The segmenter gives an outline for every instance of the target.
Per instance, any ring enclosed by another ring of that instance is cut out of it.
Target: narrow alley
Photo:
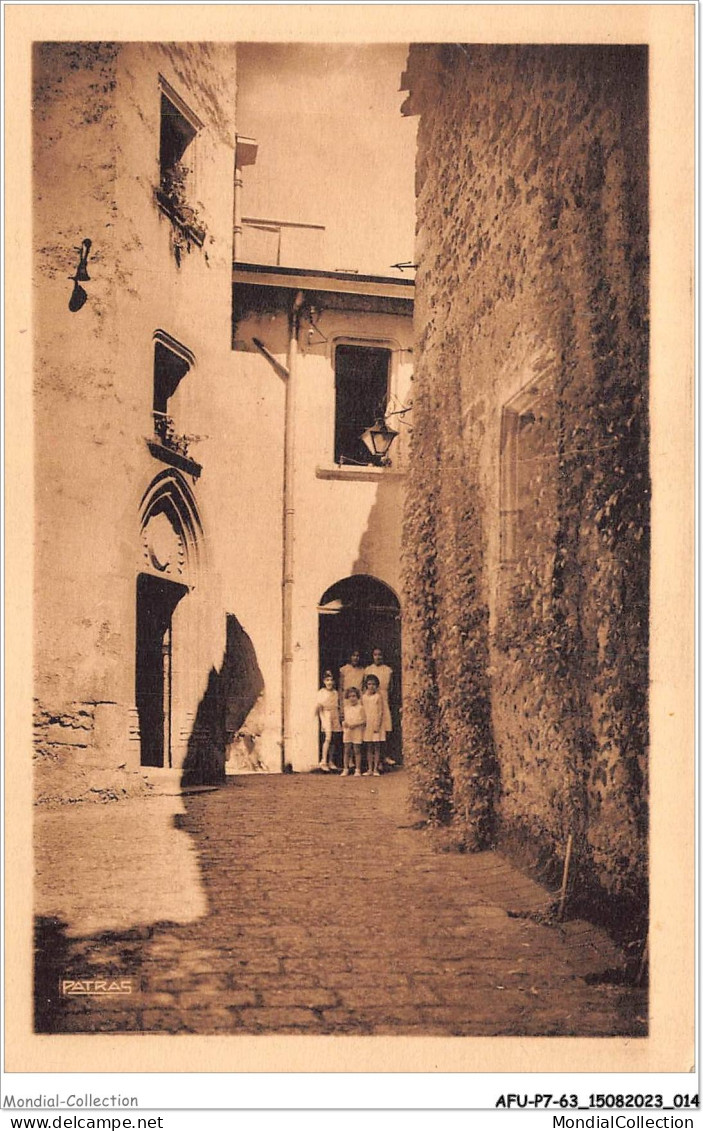
[[[110,876],[89,871],[98,843],[120,832],[132,849],[133,884],[142,889],[136,906],[151,907],[145,888],[157,895],[179,861],[169,860],[153,824],[159,820],[159,798],[92,806],[100,820],[87,821],[85,803],[37,815],[41,892],[51,887],[52,860],[62,859],[62,892],[37,907],[37,1030],[45,1032],[145,1032],[228,1033],[645,1036],[647,1031],[646,991],[623,984],[622,957],[604,933],[578,920],[552,926],[539,921],[552,896],[494,852],[472,855],[436,852],[409,813],[403,772],[376,779],[344,779],[311,775],[233,777],[220,789],[183,795],[184,813],[168,819],[189,836],[206,898],[193,901],[189,921],[139,922],[118,930],[81,925],[78,901],[91,906],[91,885],[101,885],[119,923],[130,923],[118,906],[128,885],[110,892]],[[59,979],[131,978],[130,994],[58,996]]]

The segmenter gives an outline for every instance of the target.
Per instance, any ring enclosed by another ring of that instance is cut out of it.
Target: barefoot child
[[[368,674],[365,679],[365,691],[362,699],[366,720],[364,735],[367,751],[367,769],[365,775],[380,776],[381,743],[385,740],[385,730],[383,726],[384,708],[384,703],[379,690],[379,680],[376,675]]]
[[[349,776],[352,759],[355,765],[355,776],[361,776],[361,767],[365,722],[365,713],[358,688],[351,685],[344,693],[343,712],[343,751],[344,765],[341,776]]]
[[[342,729],[339,714],[339,703],[333,673],[329,670],[324,672],[323,679],[323,685],[317,695],[316,708],[324,738],[318,768],[326,773],[337,768],[330,760],[330,748],[333,737],[341,733]]]

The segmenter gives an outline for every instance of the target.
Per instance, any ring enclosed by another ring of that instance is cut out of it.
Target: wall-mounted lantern
[[[390,448],[394,440],[399,433],[389,428],[383,419],[379,419],[359,437],[372,455],[380,458],[382,462],[387,460]]]

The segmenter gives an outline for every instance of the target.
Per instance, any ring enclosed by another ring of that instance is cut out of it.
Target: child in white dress
[[[342,776],[349,776],[352,759],[355,765],[355,776],[361,776],[361,766],[365,725],[366,721],[364,707],[361,701],[360,693],[357,687],[351,686],[344,691],[343,714],[343,755],[344,761]]]
[[[323,743],[318,768],[324,772],[329,772],[336,769],[334,763],[330,761],[330,748],[334,737],[340,734],[342,730],[339,713],[339,703],[333,673],[328,670],[323,674],[323,685],[317,694],[316,707],[316,713],[319,717],[323,736]]]
[[[385,740],[385,730],[383,725],[384,715],[384,703],[379,688],[379,681],[376,675],[370,674],[365,677],[365,691],[362,698],[366,719],[364,737],[367,747],[367,769],[364,776],[380,776],[381,745]]]
[[[374,647],[372,654],[372,663],[365,668],[365,678],[373,674],[379,681],[379,693],[383,701],[384,709],[383,723],[384,735],[380,761],[382,766],[386,760],[391,765],[395,764],[391,758],[386,759],[385,748],[386,738],[393,728],[390,706],[390,695],[393,682],[393,669],[384,662],[382,649]]]

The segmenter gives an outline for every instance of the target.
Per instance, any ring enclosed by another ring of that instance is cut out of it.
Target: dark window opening
[[[155,346],[154,367],[154,386],[153,407],[154,413],[167,414],[169,400],[175,392],[180,382],[190,369],[188,361],[182,358],[158,341]]]
[[[153,393],[153,415],[155,435],[162,446],[187,459],[189,452],[189,444],[193,437],[180,433],[179,426],[184,425],[183,414],[184,404],[179,404],[181,397],[174,401],[175,395],[181,382],[191,368],[191,361],[186,357],[157,339],[155,343],[154,358]]]
[[[196,129],[166,96],[161,93],[160,166],[162,188],[167,191],[171,187],[170,182],[185,164],[183,159],[187,149],[196,136]]]
[[[382,420],[387,409],[391,351],[384,348],[347,345],[338,345],[335,352],[335,426],[334,459],[337,464],[381,464],[380,458],[371,454],[361,439],[362,434],[378,420]]]
[[[160,100],[159,171],[159,184],[156,190],[156,198],[160,207],[170,219],[174,228],[173,251],[178,267],[184,251],[190,251],[192,242],[201,247],[205,237],[205,229],[195,201],[195,173],[193,161],[195,148],[192,144],[203,125],[162,78]]]

